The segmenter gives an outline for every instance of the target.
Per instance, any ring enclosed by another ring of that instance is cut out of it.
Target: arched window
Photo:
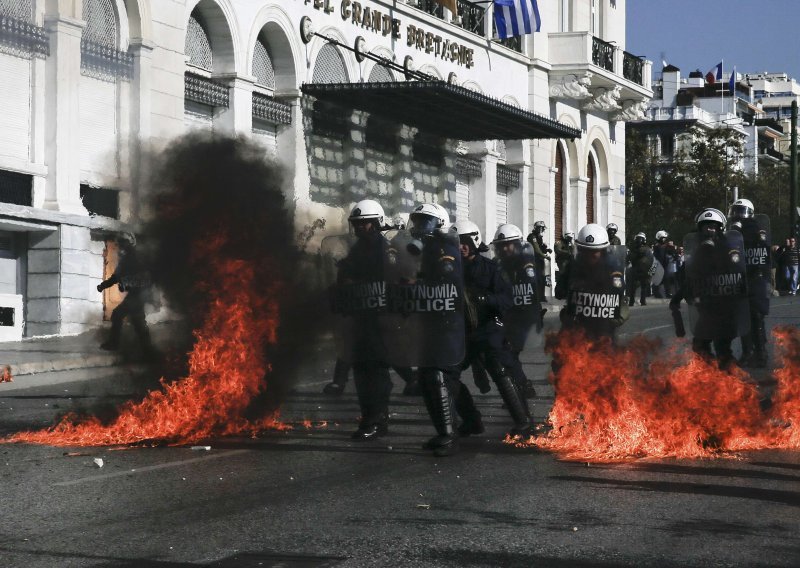
[[[348,77],[343,57],[337,48],[331,44],[325,44],[318,54],[315,62],[312,83],[344,83],[348,81]]]
[[[119,40],[117,20],[113,0],[83,0],[83,18],[86,22],[86,26],[83,31],[82,39],[97,44],[116,48]]]
[[[394,78],[390,70],[384,66],[379,64],[375,64],[372,69],[369,76],[368,82],[372,83],[375,82],[394,82]]]
[[[0,0],[0,15],[27,22],[33,22],[33,0]]]
[[[185,43],[185,53],[189,58],[189,63],[197,67],[210,71],[213,69],[212,51],[208,33],[206,28],[203,24],[200,16],[195,9],[188,21]]]
[[[257,84],[271,89],[275,89],[275,74],[271,56],[265,41],[259,38],[255,45],[252,65]]]

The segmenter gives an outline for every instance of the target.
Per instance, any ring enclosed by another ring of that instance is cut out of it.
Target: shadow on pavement
[[[778,503],[796,507],[800,507],[800,492],[722,485],[676,482],[633,480],[623,480],[585,476],[550,476],[553,480],[604,485],[610,488],[628,489],[636,491],[706,495],[715,496],[741,498]]]

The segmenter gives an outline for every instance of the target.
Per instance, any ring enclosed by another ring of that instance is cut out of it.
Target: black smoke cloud
[[[224,232],[227,243],[220,256],[247,261],[256,271],[258,281],[267,282],[277,278],[285,282],[283,297],[277,299],[280,307],[280,323],[277,345],[264,346],[273,369],[265,379],[268,385],[265,396],[253,403],[253,416],[276,408],[296,377],[297,367],[313,349],[321,331],[327,328],[325,296],[312,273],[303,268],[311,265],[299,250],[292,220],[283,190],[285,177],[282,168],[267,158],[264,148],[246,139],[204,134],[190,134],[174,142],[164,151],[151,157],[150,196],[147,207],[151,216],[143,228],[142,256],[171,309],[183,316],[186,327],[185,345],[191,343],[190,331],[198,326],[207,310],[206,297],[197,287],[211,259],[197,258],[197,244]]]

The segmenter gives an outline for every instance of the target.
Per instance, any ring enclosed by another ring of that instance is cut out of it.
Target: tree
[[[679,243],[683,235],[695,229],[694,219],[698,212],[707,207],[714,207],[726,212],[731,201],[734,187],[743,187],[747,179],[739,167],[744,156],[744,146],[741,133],[731,128],[703,129],[694,127],[680,135],[677,153],[665,160],[655,154],[642,135],[631,129],[626,139],[626,179],[629,189],[626,204],[627,239],[629,243],[635,233],[643,231],[651,240],[657,230],[666,230]]]

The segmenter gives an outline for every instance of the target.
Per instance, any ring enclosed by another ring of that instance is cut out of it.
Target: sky
[[[636,55],[642,55],[653,62],[654,77],[659,79],[663,60],[681,69],[682,78],[698,68],[705,74],[723,59],[726,80],[735,65],[738,73],[773,72],[785,72],[800,83],[800,0],[627,0],[627,28],[626,51]]]

